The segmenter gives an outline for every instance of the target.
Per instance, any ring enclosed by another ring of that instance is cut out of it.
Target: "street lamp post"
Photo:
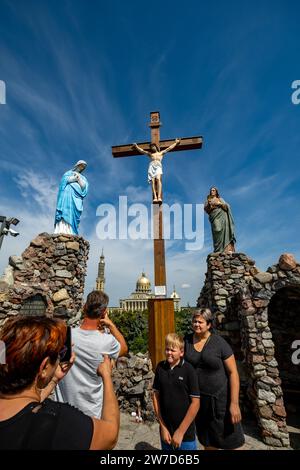
[[[10,234],[10,235],[15,237],[19,235],[19,232],[16,231],[10,228],[10,225],[17,225],[20,221],[16,218],[7,218],[4,216],[0,216],[0,250],[2,245],[4,236]]]
[[[3,242],[4,235],[4,231],[6,219],[6,217],[0,216],[0,221],[1,225],[0,230],[0,250]]]

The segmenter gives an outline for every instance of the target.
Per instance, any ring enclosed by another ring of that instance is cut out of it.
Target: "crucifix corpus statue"
[[[135,143],[133,144],[133,148],[137,150],[139,153],[147,155],[151,158],[148,169],[148,182],[152,184],[152,188],[153,202],[162,202],[162,186],[161,175],[163,174],[162,167],[162,160],[164,155],[168,152],[172,150],[180,143],[180,139],[176,138],[174,143],[168,147],[164,150],[160,150],[159,146],[155,143],[150,143],[151,152],[145,151]]]
[[[149,156],[151,159],[148,170],[148,179],[152,186],[152,202],[154,205],[153,217],[154,251],[155,298],[149,299],[148,303],[149,315],[149,350],[151,359],[154,367],[160,361],[164,358],[164,342],[166,334],[175,331],[174,312],[174,302],[172,298],[167,298],[166,281],[165,256],[165,250],[163,232],[162,188],[162,166],[161,162],[164,155],[168,152],[182,151],[186,150],[201,149],[203,140],[201,136],[167,140],[160,140],[160,127],[161,125],[159,112],[150,112],[151,120],[150,125],[151,131],[151,142],[146,142],[122,145],[112,147],[112,153],[114,158],[132,156],[141,154]]]

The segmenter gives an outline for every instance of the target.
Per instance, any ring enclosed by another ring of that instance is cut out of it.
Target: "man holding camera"
[[[103,391],[103,384],[102,379],[97,373],[97,369],[100,362],[104,355],[108,355],[112,361],[126,354],[128,350],[124,337],[107,315],[107,307],[109,299],[104,292],[95,290],[88,294],[86,303],[84,307],[84,318],[80,328],[72,328],[72,341],[74,350],[76,357],[75,363],[70,371],[57,387],[56,394],[56,400],[66,402],[76,407],[88,415],[93,417],[100,418],[102,413]]]

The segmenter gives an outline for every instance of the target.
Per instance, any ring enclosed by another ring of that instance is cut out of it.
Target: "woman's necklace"
[[[211,333],[210,333],[205,337],[201,337],[194,335],[195,340],[198,342],[206,342],[211,335]]]
[[[202,345],[203,343],[203,347],[201,347],[201,351],[200,352],[202,351],[208,342],[211,336],[211,333],[208,333],[210,334],[206,337],[201,338],[194,336],[194,342],[195,340],[194,344],[196,345],[200,343]]]

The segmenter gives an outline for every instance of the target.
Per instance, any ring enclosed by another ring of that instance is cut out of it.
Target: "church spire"
[[[103,251],[103,247],[102,250],[102,252],[100,258],[100,260],[98,264],[98,276],[96,280],[96,290],[99,290],[104,291],[105,289],[105,279],[104,275],[105,269],[105,259]]]

